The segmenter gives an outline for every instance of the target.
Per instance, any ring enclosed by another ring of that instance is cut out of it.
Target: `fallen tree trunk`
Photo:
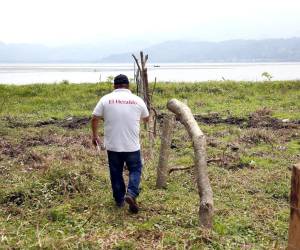
[[[176,99],[171,99],[167,104],[167,108],[172,112],[179,118],[181,122],[186,128],[193,143],[194,150],[195,156],[195,171],[198,191],[200,198],[199,215],[200,221],[200,225],[207,228],[212,228],[213,204],[213,193],[210,184],[207,172],[206,149],[206,137],[200,129],[189,107],[185,104],[181,102]]]

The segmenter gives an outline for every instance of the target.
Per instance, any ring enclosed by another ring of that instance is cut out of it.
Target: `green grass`
[[[55,124],[35,127],[36,122],[53,120],[62,121],[66,118],[78,116],[85,117],[90,116],[92,110],[101,96],[113,90],[111,84],[61,84],[14,86],[0,84],[0,249],[170,249],[285,249],[287,242],[289,211],[290,167],[300,159],[300,133],[299,128],[274,129],[270,128],[248,128],[243,126],[223,124],[210,125],[198,123],[208,138],[208,158],[222,158],[221,162],[210,163],[208,167],[210,179],[214,193],[215,212],[212,231],[207,231],[200,228],[198,222],[198,205],[199,199],[193,175],[193,170],[172,172],[169,177],[167,190],[156,190],[155,185],[160,138],[156,138],[154,148],[155,152],[154,157],[150,155],[146,131],[142,130],[142,141],[145,164],[139,200],[141,211],[138,215],[132,215],[125,209],[116,209],[112,200],[106,158],[104,154],[99,157],[90,142],[90,128],[89,123],[77,129],[71,129]],[[218,82],[157,84],[153,101],[155,108],[161,112],[166,112],[166,102],[171,98],[186,99],[193,112],[197,114],[216,112],[222,117],[234,116],[248,118],[251,113],[264,109],[268,111],[272,117],[281,119],[300,120],[300,81],[270,82]],[[193,150],[187,134],[182,125],[177,123],[173,131],[173,143],[175,147],[171,150],[170,167],[185,167],[193,165]],[[233,144],[239,147],[238,152],[230,150]]]

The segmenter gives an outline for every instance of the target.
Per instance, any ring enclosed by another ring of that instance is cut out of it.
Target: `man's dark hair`
[[[126,75],[120,74],[118,75],[114,78],[114,85],[128,85],[129,83],[128,77]]]

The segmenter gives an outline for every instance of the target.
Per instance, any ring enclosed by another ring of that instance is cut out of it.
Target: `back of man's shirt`
[[[143,100],[139,97],[131,93],[131,91],[127,89],[115,89],[113,92],[102,97],[93,111],[93,115],[98,116],[102,116],[104,119],[104,144],[107,150],[118,152],[132,152],[140,150],[139,136],[140,124],[140,119],[149,116],[147,108]]]

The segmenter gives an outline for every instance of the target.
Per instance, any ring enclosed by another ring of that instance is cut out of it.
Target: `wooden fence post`
[[[288,246],[287,250],[293,250],[300,249],[300,163],[294,165],[292,171],[291,185],[290,206],[290,222],[289,227]]]
[[[170,114],[166,114],[163,121],[163,125],[161,138],[161,142],[159,160],[157,168],[157,174],[156,187],[159,188],[166,188],[167,184],[168,168],[168,161],[170,152],[171,138],[172,122],[172,118]]]
[[[167,107],[171,112],[175,113],[187,130],[190,137],[193,143],[195,158],[195,172],[199,195],[200,199],[199,214],[200,221],[200,225],[206,228],[212,228],[213,204],[213,194],[207,172],[206,147],[206,138],[205,136],[199,127],[189,107],[185,103],[181,102],[176,99],[172,99],[167,103]]]

